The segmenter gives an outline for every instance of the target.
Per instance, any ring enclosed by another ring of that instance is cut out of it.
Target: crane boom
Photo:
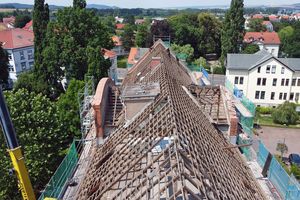
[[[2,91],[2,89],[0,86],[0,118],[2,130],[8,147],[8,151],[12,161],[14,169],[15,172],[19,181],[18,182],[18,187],[22,194],[24,200],[36,200],[33,190],[25,164],[23,154],[22,156],[21,148],[18,143],[13,127],[9,113],[7,107]]]

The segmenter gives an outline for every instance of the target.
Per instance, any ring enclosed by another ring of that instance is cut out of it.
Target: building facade
[[[120,37],[114,36],[112,38],[115,44],[114,48],[110,50],[114,52],[115,52],[117,56],[120,56],[121,54],[121,56],[125,54],[125,51],[123,47],[122,46],[122,42],[120,41]]]
[[[34,34],[31,32],[22,29],[16,28],[14,29],[7,29],[0,32],[0,40],[2,43],[2,48],[6,50],[9,54],[9,81],[8,79],[9,84],[8,88],[12,88],[15,81],[16,83],[18,76],[24,72],[33,68],[34,60],[33,56],[34,52]]]
[[[226,78],[230,81],[252,101],[256,106],[271,107],[281,104],[287,100],[294,102],[299,101],[300,87],[300,59],[296,58],[277,58],[265,50],[262,50],[255,54],[228,54],[227,63]]]

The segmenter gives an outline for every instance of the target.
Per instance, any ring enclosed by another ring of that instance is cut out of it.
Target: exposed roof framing
[[[185,91],[182,86],[188,88],[192,81],[189,75],[189,71],[170,53],[170,57],[165,50],[166,46],[159,40],[150,51],[129,72],[123,82],[122,87],[129,83],[160,82],[160,93],[152,103],[125,128],[124,123],[117,126],[112,132],[95,151],[90,165],[76,195],[76,199],[153,199],[262,199],[266,199],[254,176],[237,149],[223,149],[231,145],[207,118],[196,104]],[[153,71],[151,67],[152,57],[162,57],[162,64]],[[218,95],[218,89],[212,88],[206,95],[216,91]]]

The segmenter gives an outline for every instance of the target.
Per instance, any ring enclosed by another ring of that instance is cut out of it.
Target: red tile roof
[[[267,26],[270,22],[271,21],[263,21],[263,23],[262,24]]]
[[[111,37],[115,43],[115,45],[120,46],[118,45],[122,45],[119,38],[120,37],[114,36],[112,37]]]
[[[261,15],[253,15],[253,18],[263,18],[263,16]]]
[[[144,22],[146,20],[144,19],[136,19],[135,22]]]
[[[244,37],[244,43],[250,43],[256,41],[258,41],[265,44],[280,44],[280,40],[277,32],[246,32],[246,33]],[[251,37],[254,39],[251,41],[250,40]],[[259,39],[262,38],[262,40]]]
[[[272,19],[277,19],[277,17],[275,16],[269,16],[270,21]]]
[[[118,30],[125,26],[125,24],[116,24]]]
[[[286,19],[290,19],[290,16],[284,15],[286,16],[281,16],[280,19],[282,18]]]
[[[32,25],[33,20],[31,20],[31,21],[27,23],[23,29],[27,29],[28,30]]]
[[[135,56],[138,52],[138,47],[132,47],[130,51],[130,52],[127,63],[132,64],[136,63],[135,62]]]
[[[104,48],[101,49],[105,51],[104,57],[108,57],[111,58],[115,57],[116,52],[111,51]]]
[[[13,29],[6,29],[0,32],[0,40],[2,43],[4,49],[12,49],[24,47],[29,46],[33,46],[34,44],[34,36],[33,32],[27,31],[19,28],[15,28]]]
[[[3,18],[3,23],[5,23],[5,24],[9,22],[14,23],[15,22],[15,18],[16,17],[12,16],[9,18]]]
[[[300,18],[300,14],[295,14],[295,17]]]
[[[8,26],[5,24],[6,23],[0,22],[0,24],[6,27]]]

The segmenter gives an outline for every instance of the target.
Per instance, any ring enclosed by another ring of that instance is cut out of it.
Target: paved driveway
[[[262,142],[266,147],[272,154],[280,154],[280,152],[276,151],[277,142],[279,141],[283,141],[285,137],[285,143],[287,144],[288,148],[289,149],[287,154],[284,154],[284,157],[288,157],[289,154],[293,153],[300,154],[300,129],[279,128],[273,127],[268,127],[264,126],[256,129],[259,135],[260,136],[256,136],[253,134],[253,140],[260,139]]]

